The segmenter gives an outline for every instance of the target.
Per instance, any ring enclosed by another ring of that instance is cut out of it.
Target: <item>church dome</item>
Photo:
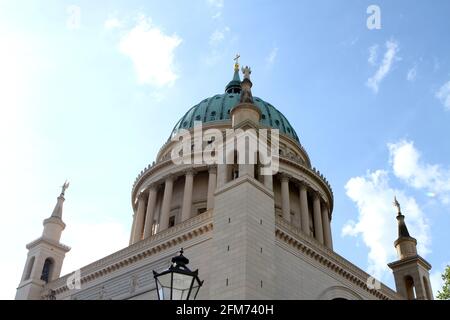
[[[239,74],[236,69],[234,76],[225,89],[225,93],[212,96],[203,100],[189,109],[186,113],[177,123],[172,131],[172,135],[176,134],[180,129],[184,129],[188,130],[194,127],[194,121],[200,121],[204,124],[207,123],[228,121],[231,119],[230,114],[230,110],[240,102],[241,85],[240,84]],[[260,125],[268,127],[278,129],[281,134],[285,134],[299,143],[299,139],[295,131],[285,116],[271,104],[258,97],[254,97],[254,103],[261,112]]]

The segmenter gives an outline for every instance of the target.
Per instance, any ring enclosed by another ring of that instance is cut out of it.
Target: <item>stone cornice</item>
[[[66,225],[62,220],[60,217],[51,216],[43,221],[43,224],[44,226],[49,223],[53,223],[58,225],[61,226],[62,230],[64,230],[66,226]]]
[[[257,180],[247,175],[244,175],[240,177],[227,183],[223,186],[219,188],[216,189],[215,194],[216,195],[220,194],[226,191],[246,182],[250,183],[260,190],[265,193],[269,196],[273,198],[274,197],[274,193],[261,183]]]
[[[188,240],[203,234],[212,230],[212,211],[210,210],[201,214],[147,238],[114,253],[106,257],[81,268],[80,272],[82,276],[81,281],[82,284],[92,281],[129,265],[137,262],[147,257],[158,253],[168,248],[179,245]],[[66,283],[68,278],[72,274],[68,274],[47,284],[45,288],[54,290],[57,295],[69,290]]]
[[[70,247],[55,241],[45,237],[41,237],[33,241],[26,245],[26,248],[29,250],[36,246],[40,243],[45,243],[51,246],[55,247],[59,249],[65,253],[71,250],[71,248]]]
[[[367,286],[367,279],[371,276],[355,266],[355,265],[321,244],[313,238],[306,235],[299,229],[291,225],[283,219],[279,217],[276,217],[276,238],[300,251],[318,262],[331,271],[371,294],[378,299],[388,300],[392,300],[402,299],[402,297],[388,287],[381,283],[381,290],[371,289]]]
[[[412,263],[416,263],[420,265],[426,269],[429,270],[432,268],[431,264],[429,263],[419,255],[413,255],[415,256],[408,257],[401,260],[396,261],[388,264],[388,265],[391,269],[393,268],[397,268],[400,266],[408,265]]]

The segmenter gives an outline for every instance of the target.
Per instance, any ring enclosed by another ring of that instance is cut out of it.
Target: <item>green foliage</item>
[[[443,274],[442,273],[442,278],[444,281],[444,283],[442,289],[438,291],[437,298],[441,300],[450,300],[450,265],[447,265],[447,266]]]

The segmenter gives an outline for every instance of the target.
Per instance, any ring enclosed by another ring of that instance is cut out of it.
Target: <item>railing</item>
[[[403,299],[394,290],[381,283],[381,288],[378,290],[367,288],[367,281],[371,276],[332,250],[326,247],[314,238],[307,235],[298,228],[294,226],[282,218],[277,216],[275,220],[276,222],[276,227],[283,232],[287,233],[292,237],[298,240],[302,245],[315,252],[322,258],[321,263],[329,267],[330,263],[344,272],[350,273],[359,284],[362,287],[372,293],[379,296],[380,294],[387,299]]]
[[[87,277],[88,275],[93,274],[101,269],[131,258],[141,255],[141,253],[166,241],[171,240],[177,237],[177,233],[181,233],[184,231],[189,231],[195,227],[201,227],[209,222],[212,223],[212,209],[205,212],[178,224],[173,227],[169,228],[125,248],[81,268],[80,272],[83,278]],[[63,287],[67,284],[67,279],[73,274],[68,274],[48,283],[46,286],[47,289],[55,289]]]

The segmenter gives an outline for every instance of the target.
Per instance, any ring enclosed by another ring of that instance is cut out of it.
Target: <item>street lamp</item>
[[[183,254],[183,249],[180,250],[180,255],[172,258],[172,264],[168,269],[160,273],[153,271],[159,300],[195,300],[199,290],[203,283],[198,276],[198,270],[192,271],[187,267],[189,261]]]

